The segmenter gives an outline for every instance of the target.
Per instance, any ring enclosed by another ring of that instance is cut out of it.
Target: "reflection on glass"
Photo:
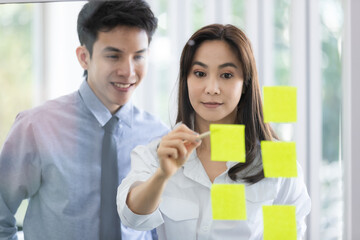
[[[33,10],[33,4],[0,4],[0,11],[0,79],[1,92],[0,97],[0,146],[2,146],[8,132],[18,112],[22,110],[32,107],[33,81],[32,44]]]
[[[291,1],[289,0],[275,0],[274,3],[274,49],[274,78],[277,85],[291,85],[290,58],[291,60],[290,51],[290,21],[289,17]]]
[[[322,148],[322,162],[320,175],[321,187],[321,215],[320,232],[322,239],[341,239],[343,219],[342,207],[343,203],[341,159],[340,137],[341,89],[341,37],[343,26],[343,12],[340,0],[320,0],[319,5],[321,21],[322,71]],[[1,147],[18,112],[32,107],[34,91],[33,80],[34,65],[33,56],[34,4],[0,4],[0,84],[1,88],[0,101],[0,145]],[[169,119],[169,92],[172,94],[177,76],[178,66],[178,59],[174,57],[175,40],[171,36],[174,26],[174,22],[181,21],[182,13],[175,20],[169,14],[169,5],[175,2],[163,0],[154,0],[155,12],[159,19],[159,26],[151,46],[151,61],[149,66],[155,74],[148,79],[153,84],[152,89],[156,89],[156,94],[152,93],[155,114],[168,123]],[[290,60],[290,15],[291,0],[273,0],[274,47],[272,60],[275,85],[291,85]],[[191,12],[191,22],[189,28],[193,32],[205,24],[205,14],[215,14],[205,12],[205,5],[215,1],[197,0],[190,0],[190,8],[186,10]],[[250,1],[242,0],[231,0],[231,23],[241,28],[246,28],[245,23],[246,4]],[[294,124],[273,124],[281,140],[292,141],[294,136]]]
[[[321,238],[326,240],[335,239],[342,239],[343,219],[343,200],[342,177],[341,159],[340,124],[342,94],[341,71],[341,53],[343,21],[343,13],[341,0],[321,0],[319,4],[321,23],[322,68],[321,70],[322,82],[322,155],[320,170],[320,221],[320,234]],[[290,85],[290,66],[289,25],[290,0],[274,0],[274,69],[275,75],[274,77],[276,85]],[[273,124],[281,140],[288,141],[292,140],[293,136],[293,124]]]
[[[34,19],[34,8],[33,4],[1,4],[0,9],[0,81],[1,90],[0,99],[0,150],[13,123],[18,112],[32,107],[33,89],[33,49],[32,34]],[[20,230],[23,223],[28,200],[24,200],[19,208],[15,216]],[[23,239],[23,235],[18,235],[19,239]]]
[[[323,121],[322,138],[322,159],[320,176],[321,186],[321,211],[320,234],[323,239],[342,239],[343,217],[343,200],[342,177],[340,137],[340,122],[342,98],[341,65],[341,51],[340,51],[343,22],[342,0],[321,0],[320,5],[322,57],[322,117]]]

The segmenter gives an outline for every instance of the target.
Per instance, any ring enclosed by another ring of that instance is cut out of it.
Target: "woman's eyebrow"
[[[234,64],[235,63],[227,62],[229,63],[225,63],[218,66],[220,67],[217,68],[221,69],[226,67],[230,67],[237,68],[239,67]],[[193,65],[198,65],[204,67],[204,68],[208,68],[209,67],[205,64],[201,62],[197,61],[196,61],[191,65],[195,66]]]
[[[204,67],[204,68],[208,68],[209,67],[205,64],[201,62],[197,61],[195,61],[195,63],[194,61],[192,65],[195,66],[193,65],[198,65]]]
[[[238,68],[236,65],[230,62],[229,63],[225,63],[220,65],[218,68],[221,69],[227,67],[231,67]]]

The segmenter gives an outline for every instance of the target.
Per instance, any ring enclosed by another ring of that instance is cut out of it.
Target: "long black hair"
[[[182,52],[180,63],[179,80],[178,113],[176,123],[181,122],[194,129],[193,122],[194,110],[190,102],[188,91],[187,79],[191,68],[196,51],[204,41],[213,40],[220,40],[225,42],[231,47],[241,63],[244,76],[244,83],[241,98],[238,104],[238,109],[235,124],[245,124],[245,130],[246,162],[237,164],[227,171],[229,176],[232,180],[239,180],[238,173],[249,167],[260,154],[260,140],[272,140],[277,137],[269,124],[263,122],[263,111],[261,94],[255,60],[250,41],[240,29],[232,25],[213,24],[204,27],[193,34],[184,48]],[[257,173],[240,178],[250,183],[255,183],[264,178],[263,168],[260,168]]]

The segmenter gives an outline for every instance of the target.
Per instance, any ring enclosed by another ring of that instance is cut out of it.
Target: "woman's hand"
[[[198,134],[194,132],[184,125],[181,125],[162,138],[157,151],[160,163],[160,166],[157,170],[147,181],[134,184],[129,191],[126,202],[128,206],[134,213],[142,215],[149,214],[156,210],[159,205],[162,194],[168,180],[186,161],[193,150],[200,145],[201,141]]]
[[[175,173],[186,161],[193,150],[201,144],[201,140],[197,137],[200,136],[183,124],[176,128],[167,135],[163,137],[159,145],[157,152],[159,158],[160,164],[160,168],[161,172],[165,178],[168,178],[175,174]]]

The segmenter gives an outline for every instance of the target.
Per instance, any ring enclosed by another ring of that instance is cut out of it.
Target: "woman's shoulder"
[[[159,144],[161,140],[161,138],[158,138],[151,141],[151,142],[145,145],[139,145],[132,150],[131,157],[133,159],[144,159],[145,162],[158,162],[157,153],[157,149]]]
[[[142,145],[138,145],[138,146],[134,148],[134,151],[141,153],[154,152],[156,152],[159,144],[161,140],[161,138],[160,137],[151,141],[147,144]]]

